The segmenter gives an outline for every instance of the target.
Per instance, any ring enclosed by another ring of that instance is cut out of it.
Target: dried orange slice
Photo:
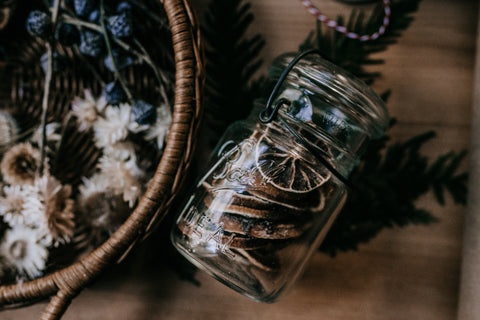
[[[225,213],[219,218],[219,223],[221,223],[225,231],[253,238],[268,239],[274,240],[279,239],[289,239],[301,236],[305,230],[309,229],[313,224],[311,217],[307,217],[280,221],[265,219],[251,219],[240,215]]]
[[[287,132],[282,132],[283,130],[277,126],[269,124],[265,132],[260,138],[256,146],[256,161],[257,167],[264,180],[281,190],[294,193],[304,193],[309,192],[317,188],[330,179],[331,172],[326,168],[304,147],[300,143],[296,141],[295,137]]]
[[[206,194],[204,200],[204,204],[212,210],[217,211],[222,211],[227,213],[240,215],[247,218],[279,220],[288,218],[294,215],[293,219],[305,214],[305,210],[310,209],[308,207],[304,209],[283,205],[274,201],[261,198],[245,191],[241,193],[237,192],[234,190],[216,190],[206,182],[201,185],[206,189]],[[269,191],[265,190],[264,194]]]

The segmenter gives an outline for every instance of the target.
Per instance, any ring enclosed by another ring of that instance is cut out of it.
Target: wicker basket
[[[0,304],[3,308],[28,305],[51,297],[50,301],[41,319],[59,319],[64,313],[74,297],[91,281],[100,275],[103,270],[126,254],[136,241],[143,239],[165,215],[181,189],[186,176],[185,172],[190,168],[201,112],[201,93],[203,73],[197,25],[189,5],[186,0],[161,0],[167,15],[171,32],[175,62],[175,98],[172,123],[165,148],[151,183],[130,216],[110,238],[88,255],[68,266],[45,276],[25,283],[0,287]]]

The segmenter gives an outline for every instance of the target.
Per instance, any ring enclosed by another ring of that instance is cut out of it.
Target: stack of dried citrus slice
[[[331,172],[325,168],[302,146],[282,128],[274,124],[268,124],[265,129],[255,131],[246,143],[241,143],[232,148],[229,156],[222,158],[216,166],[217,172],[209,175],[202,183],[203,203],[199,205],[211,224],[208,228],[217,234],[221,233],[219,249],[228,250],[264,270],[275,270],[277,261],[261,261],[260,257],[266,257],[261,253],[267,251],[271,253],[300,238],[314,225],[314,217],[324,209],[327,198],[334,188],[331,177]],[[185,234],[192,236],[192,228],[182,228]]]

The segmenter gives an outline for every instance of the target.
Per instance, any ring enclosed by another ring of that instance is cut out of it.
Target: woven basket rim
[[[95,250],[79,260],[66,267],[39,278],[20,284],[0,286],[0,306],[20,306],[30,304],[51,297],[52,298],[41,319],[59,319],[63,314],[72,300],[89,282],[95,278],[107,267],[128,252],[136,241],[141,240],[164,217],[181,188],[186,177],[185,173],[190,167],[196,140],[196,135],[202,115],[202,103],[201,95],[204,73],[203,69],[199,29],[196,24],[196,19],[187,0],[159,0],[165,8],[171,30],[176,69],[175,74],[175,99],[172,120],[164,151],[150,184],[133,211],[120,228]]]

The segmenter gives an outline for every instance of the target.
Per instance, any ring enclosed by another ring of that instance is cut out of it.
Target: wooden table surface
[[[430,226],[409,226],[403,229],[386,229],[373,241],[360,247],[357,252],[342,253],[334,258],[318,253],[313,257],[296,286],[280,302],[273,304],[261,304],[247,299],[200,272],[195,276],[201,285],[197,286],[179,279],[176,272],[161,266],[153,270],[138,265],[122,269],[115,276],[100,280],[85,290],[75,299],[64,318],[72,320],[89,319],[293,319],[353,319],[358,320],[393,319],[414,319],[455,320],[458,303],[464,207],[453,205],[449,198],[445,207],[436,203],[431,194],[418,200],[418,206],[427,209],[440,218],[440,222]],[[387,63],[379,68],[383,75],[375,89],[392,88],[392,95],[388,105],[391,115],[398,119],[398,123],[390,134],[394,140],[403,140],[428,130],[435,130],[438,136],[421,151],[433,157],[451,151],[469,148],[475,49],[477,34],[478,2],[462,0],[424,0],[412,26],[397,43],[381,56]],[[299,44],[314,27],[315,22],[298,1],[261,0],[251,2],[256,19],[251,29],[252,33],[261,32],[267,40],[264,56],[267,63],[275,56],[286,51],[295,50]],[[46,304],[41,303],[25,308],[0,312],[0,319],[37,319]],[[351,8],[329,0],[317,0],[316,3],[332,16]],[[209,1],[196,0],[194,4],[200,12]],[[162,252],[150,252],[161,256]]]

